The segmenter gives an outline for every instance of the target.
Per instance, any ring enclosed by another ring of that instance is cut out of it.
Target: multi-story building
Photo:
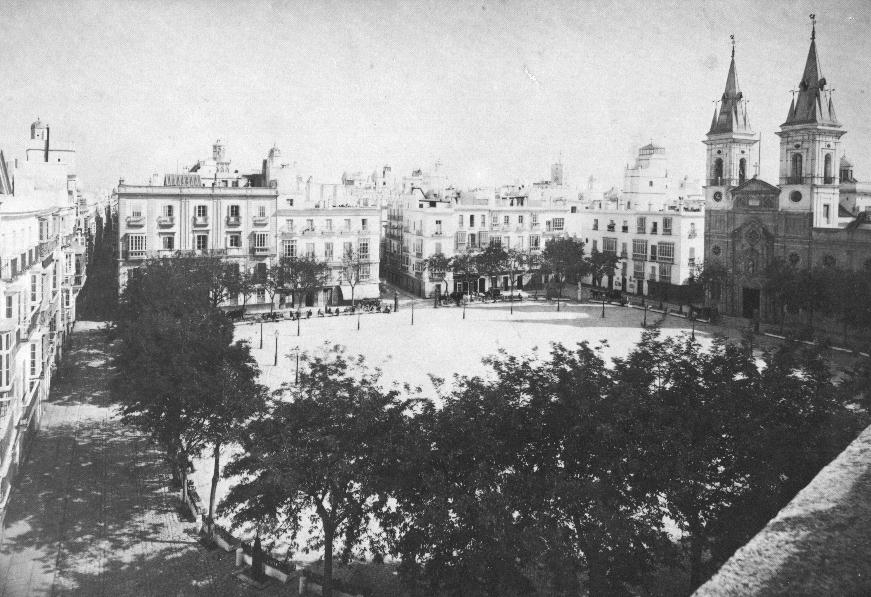
[[[776,317],[776,306],[766,290],[765,268],[774,258],[782,258],[797,268],[820,266],[871,270],[871,220],[866,209],[871,203],[871,187],[854,180],[850,163],[842,158],[840,140],[846,132],[837,118],[827,81],[821,74],[813,27],[809,50],[800,81],[784,122],[777,133],[780,138],[780,178],[777,186],[755,178],[747,178],[746,161],[756,143],[747,120],[744,96],[738,85],[733,45],[731,62],[725,90],[706,140],[708,177],[706,188],[705,261],[725,266],[726,279],[713,290],[712,299],[722,312],[747,317]]]
[[[448,258],[467,252],[474,253],[495,242],[507,249],[515,249],[535,254],[540,252],[548,239],[568,234],[567,215],[578,208],[574,193],[562,183],[562,167],[558,164],[551,173],[561,181],[552,180],[530,185],[510,185],[497,189],[480,189],[460,191],[451,187],[445,188],[443,179],[416,171],[405,181],[403,191],[388,212],[385,243],[385,275],[389,281],[420,296],[430,297],[455,291],[469,291],[466,281],[453,278],[452,272],[428,271],[425,260],[439,253]],[[488,276],[480,275],[471,291],[484,292],[494,283]],[[513,287],[522,289],[530,280],[529,272],[518,272]],[[513,285],[508,275],[502,275],[497,284],[505,291]]]
[[[163,184],[129,185],[121,182],[116,190],[119,218],[120,267],[119,280],[123,287],[130,269],[139,266],[144,259],[190,252],[217,255],[237,263],[242,271],[260,270],[262,274],[282,257],[308,255],[330,263],[331,273],[326,286],[303,299],[308,307],[335,304],[355,298],[378,296],[380,217],[377,195],[352,185],[316,183],[299,175],[294,168],[281,162],[279,148],[272,147],[260,173],[242,174],[230,170],[223,143],[218,140],[213,147],[213,159],[199,162],[190,172],[165,175]],[[359,263],[359,282],[352,288],[342,273],[342,261],[348,250]],[[270,300],[264,288],[258,288],[249,304],[267,306]],[[280,306],[292,297],[277,296]],[[198,172],[210,172],[211,178],[203,180]]]
[[[571,215],[570,228],[584,240],[586,254],[596,251],[612,254],[620,258],[615,276],[602,279],[603,286],[641,295],[649,294],[651,283],[677,285],[684,284],[703,259],[704,219],[701,196],[687,180],[676,181],[669,176],[665,149],[652,143],[640,148],[635,164],[625,169],[623,193],[598,196],[585,195],[582,208]]]
[[[0,152],[0,274],[0,303],[3,309],[0,319],[0,520],[4,512],[10,487],[26,441],[39,426],[44,401],[48,395],[53,372],[62,355],[65,339],[75,319],[76,294],[84,283],[87,261],[85,234],[76,215],[78,193],[73,146],[57,144],[62,149],[54,150],[47,127],[37,120],[31,127],[31,138],[25,150],[26,160],[8,163]],[[35,146],[41,147],[41,151],[32,151]]]

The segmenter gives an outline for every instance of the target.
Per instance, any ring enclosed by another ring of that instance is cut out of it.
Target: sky
[[[223,139],[234,168],[255,171],[274,143],[285,159],[322,182],[338,182],[343,171],[372,171],[388,163],[399,176],[440,161],[442,170],[461,188],[547,178],[550,164],[561,158],[569,182],[583,185],[592,174],[604,185],[621,185],[624,166],[632,162],[639,146],[652,140],[666,147],[672,173],[701,180],[704,174],[704,138],[712,117],[713,103],[723,92],[734,33],[739,84],[748,103],[752,126],[762,137],[760,177],[777,183],[778,138],[774,134],[787,115],[791,91],[799,82],[809,46],[811,13],[817,13],[817,50],[846,134],[841,140],[860,180],[871,180],[871,4],[865,0],[813,2],[799,1],[668,2],[642,1],[376,2],[106,0],[94,1],[0,0],[6,16],[0,49],[0,145],[8,159],[22,158],[30,123],[38,117],[52,126],[52,138],[76,143],[79,177],[85,190],[111,189],[119,180],[145,182],[152,172],[174,172],[210,156],[213,141]]]

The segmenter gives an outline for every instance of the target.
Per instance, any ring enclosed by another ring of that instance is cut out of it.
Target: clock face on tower
[[[722,192],[718,191],[714,193],[713,198],[715,202],[720,202],[722,199]]]

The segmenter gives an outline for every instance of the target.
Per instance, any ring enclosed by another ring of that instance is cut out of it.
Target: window
[[[207,250],[208,246],[208,234],[196,234],[195,237],[195,247],[197,251],[203,251]]]
[[[649,187],[653,187],[653,182],[651,179],[649,182]]]
[[[315,230],[314,219],[306,219],[306,230],[309,231],[313,231]]]
[[[141,217],[142,215],[142,208],[141,204],[134,204],[131,209],[131,213],[132,217],[137,218]]]
[[[824,160],[824,184],[833,184],[832,165],[832,154],[826,154]]]
[[[564,218],[554,218],[553,223],[553,229],[556,230],[560,231],[564,229]]]
[[[636,217],[636,232],[639,234],[646,234],[646,217]]]
[[[627,243],[622,241],[621,246],[621,252],[620,256],[624,258],[627,257]]]
[[[350,231],[351,229],[351,220],[350,218],[346,218],[345,220],[344,218],[344,228],[346,231]]]
[[[539,224],[538,219],[538,214],[536,213],[532,213],[531,216],[531,226],[535,227]]]
[[[506,236],[502,237],[502,245],[505,249],[509,249],[510,247],[510,238],[509,236]]]
[[[663,217],[663,229],[662,231],[663,235],[672,235],[672,217]]]
[[[646,260],[647,254],[647,240],[633,240],[633,259],[637,261],[642,261]]]
[[[13,307],[13,296],[6,296],[6,318],[9,319],[13,318],[14,314]]]
[[[690,223],[689,228],[688,238],[692,239],[696,237],[697,236],[695,223]]]
[[[739,161],[739,184],[743,184],[746,179],[746,159],[742,157]]]
[[[366,218],[362,218],[361,221],[361,230],[365,231],[368,230],[368,219]]]
[[[503,224],[507,226],[510,225],[510,217],[509,215],[505,215],[503,218]]]
[[[237,218],[240,217],[240,206],[237,204],[233,205],[229,205],[229,216]],[[293,220],[289,220],[290,223]],[[292,224],[289,225],[292,227]]]
[[[830,204],[824,204],[823,207],[823,217],[826,224],[830,224],[831,222]]]
[[[441,254],[443,253],[442,248],[442,243],[440,242],[436,242],[435,245],[435,253],[437,254]]]
[[[652,220],[651,225],[651,234],[658,234],[658,222]]]
[[[644,280],[645,277],[644,264],[643,262],[635,261],[633,268],[633,275],[636,280]]]
[[[264,205],[259,205],[258,208],[258,217],[266,217],[266,206]]]
[[[597,243],[597,239],[593,239],[592,244],[592,250],[593,252],[597,252],[598,250]]]
[[[458,224],[459,228],[463,228],[464,224],[464,219],[462,214],[459,214],[458,217]]]
[[[38,355],[36,343],[30,343],[30,377],[37,377],[37,366],[38,360],[37,355]]]
[[[267,247],[267,233],[254,233],[254,247],[258,249],[263,249]]]
[[[688,264],[691,268],[695,266],[695,247],[689,247],[689,252],[688,250],[689,255]]]
[[[659,281],[668,283],[671,281],[672,265],[668,264],[659,264]]]
[[[436,220],[435,223],[435,234],[437,235],[441,235],[442,233],[442,221],[440,220]]]
[[[332,231],[333,229],[333,220],[330,218],[329,217],[326,221],[326,230],[328,231]]]
[[[228,247],[233,248],[241,248],[242,245],[241,240],[241,234],[232,234],[228,236]]]
[[[143,233],[142,235],[128,235],[128,251],[133,252],[144,252],[146,249],[146,237]]]
[[[524,216],[522,215],[518,215],[518,224],[523,224],[524,222]]]
[[[306,249],[305,256],[308,258],[313,259],[315,256],[315,244],[312,242],[308,242],[310,243],[306,243]]]
[[[712,183],[718,185],[722,183],[723,173],[723,162],[722,158],[716,158],[714,162],[713,179]]]
[[[483,240],[483,234],[479,235],[475,233],[469,233],[468,238],[469,236],[469,244],[470,248],[474,248],[478,247]]]
[[[790,183],[800,183],[802,178],[803,161],[801,153],[793,153],[791,160],[791,178]]]
[[[289,241],[283,241],[283,256],[290,258],[296,257],[297,253],[297,244],[295,240]]]
[[[594,219],[593,222],[592,226],[592,230],[598,230],[599,228],[599,223],[598,219]]]
[[[371,275],[370,265],[369,263],[365,263],[360,265],[359,274],[359,280],[364,281],[369,279]]]
[[[358,246],[358,251],[360,259],[369,259],[369,240],[360,240]],[[422,240],[420,240],[421,248],[422,252]]]
[[[475,216],[474,214],[470,214],[469,217],[469,226],[470,228],[474,228],[475,226]]]
[[[286,218],[286,229],[289,233],[294,231],[294,225],[295,227],[294,221],[292,218],[288,218],[287,220]]]
[[[205,205],[197,205],[195,208],[195,213],[196,217],[207,217],[207,206]]]
[[[324,247],[325,259],[328,260],[332,260],[333,258],[333,243],[331,242],[325,242]]]
[[[167,250],[174,250],[174,235],[164,235],[160,238],[162,238],[162,249]]]
[[[675,244],[670,242],[659,243],[658,249],[659,257],[659,262],[673,263],[674,259],[674,250]]]
[[[31,303],[36,303],[38,299],[38,277],[35,275],[31,275],[31,288],[30,299]]]
[[[467,240],[466,237],[466,232],[462,231],[457,231],[455,237],[455,248],[460,249],[465,249]]]
[[[623,220],[622,222],[622,226],[621,230],[623,233],[627,233],[629,230],[628,222],[627,220]]]
[[[653,244],[651,245],[650,246],[650,260],[652,261],[656,261],[657,259],[657,245]]]
[[[617,238],[602,238],[602,243],[603,241],[602,250],[605,253],[609,253],[616,254],[617,248]]]
[[[173,217],[174,211],[174,209],[172,205],[164,205],[162,208],[162,215],[165,217]]]
[[[266,296],[265,289],[263,288],[257,288],[256,293],[256,302],[261,303],[267,302],[266,301]]]
[[[343,245],[343,256],[353,256],[353,249],[352,244],[350,241],[346,241]]]
[[[486,214],[482,214],[480,218],[480,227],[482,228],[486,227],[486,221],[487,217]]]

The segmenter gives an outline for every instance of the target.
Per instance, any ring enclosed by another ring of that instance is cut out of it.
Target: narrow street
[[[40,431],[33,442],[14,487],[0,545],[0,597],[55,595],[118,596],[169,595],[245,595],[250,593],[232,576],[233,554],[202,548],[197,541],[196,524],[182,521],[176,511],[177,498],[170,488],[170,474],[158,451],[141,434],[120,424],[107,389],[110,371],[104,333],[97,323],[79,322],[72,337],[73,347],[52,390]]]

